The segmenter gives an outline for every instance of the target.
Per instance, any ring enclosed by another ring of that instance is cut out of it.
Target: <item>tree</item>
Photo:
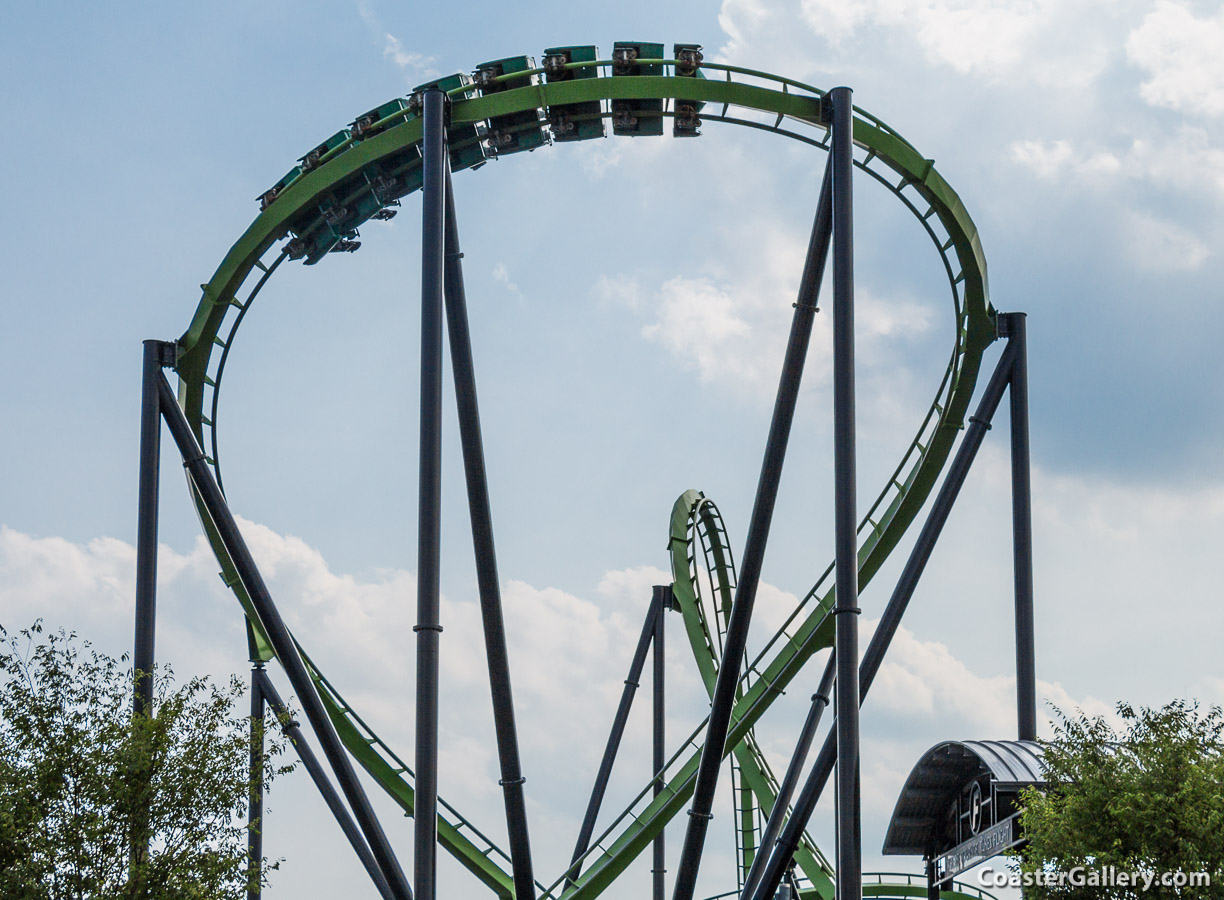
[[[0,625],[0,897],[27,900],[86,898],[93,900],[239,900],[248,890],[246,809],[248,803],[250,722],[233,711],[244,689],[236,677],[223,690],[198,677],[174,689],[172,672],[157,670],[154,715],[132,715],[132,672],[63,631],[44,634],[41,622],[12,636]],[[132,834],[145,827],[152,841],[148,855],[130,855]],[[263,768],[265,783],[287,770],[270,763]],[[284,749],[280,740],[268,742],[271,757]]]
[[[1044,748],[1050,788],[1025,792],[1022,825],[1029,842],[1019,858],[1027,898],[1121,898],[1224,897],[1224,710],[1213,706],[1203,714],[1197,702],[1175,701],[1160,709],[1116,706],[1125,727],[1119,735],[1103,718],[1061,714],[1056,739]],[[1189,883],[1194,873],[1208,873],[1211,885]],[[1057,884],[1058,873],[1066,873],[1067,879]],[[1041,875],[1047,883],[1035,883]]]

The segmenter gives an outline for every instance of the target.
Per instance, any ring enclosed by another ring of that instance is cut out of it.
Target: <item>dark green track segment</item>
[[[285,257],[325,258],[327,242],[355,236],[356,228],[419,186],[421,124],[411,102],[397,98],[369,112],[322,144],[261,199],[263,208],[210,277],[188,329],[178,341],[179,400],[220,479],[215,418],[224,359],[253,296]],[[860,526],[860,582],[865,586],[897,544],[931,492],[963,425],[985,349],[996,337],[995,315],[988,298],[985,260],[976,228],[958,196],[926,158],[884,123],[858,109],[853,124],[857,166],[892,191],[926,229],[943,260],[952,293],[954,317],[951,355],[923,424]],[[456,170],[478,166],[487,154],[479,138],[492,127],[543,128],[552,110],[597,108],[608,118],[614,100],[662,100],[662,119],[672,118],[676,100],[699,107],[702,124],[723,123],[770,131],[827,151],[829,134],[821,119],[823,91],[796,81],[737,67],[702,62],[700,77],[676,75],[676,60],[638,59],[639,72],[631,77],[610,77],[612,60],[578,61],[566,67],[577,77],[551,81],[543,69],[519,70],[502,77],[518,86],[483,94],[465,77],[452,80],[452,164]],[[560,878],[542,897],[594,898],[610,885],[668,821],[684,811],[699,757],[704,724],[684,743],[661,774],[666,787],[657,801],[650,798],[650,784],[593,844],[576,885],[569,889]],[[744,674],[727,745],[729,753],[749,739],[750,729],[811,656],[832,640],[830,567]],[[411,812],[411,775],[316,670],[323,695],[345,745],[407,812]],[[447,850],[499,896],[509,896],[508,858],[460,817],[444,826],[440,816],[439,835]],[[207,517],[202,515],[205,531],[220,561],[223,574],[262,638],[262,630]],[[768,779],[763,775],[752,787],[764,804]],[[260,655],[271,658],[266,642],[261,640]],[[572,133],[596,134],[586,127]]]
[[[721,640],[715,645],[715,629],[710,626],[711,617],[729,618],[736,572],[731,555],[721,541],[709,539],[723,530],[721,516],[713,502],[697,491],[688,490],[673,505],[669,539],[674,599],[682,615],[687,636],[706,690],[712,697],[721,659]],[[728,742],[729,752],[734,755],[744,782],[757,799],[764,816],[770,815],[777,800],[778,783],[752,733],[748,731],[743,741],[733,746]],[[795,854],[796,863],[820,897],[829,898],[834,896],[833,868],[805,833]],[[697,568],[699,551],[710,560],[710,584],[714,597],[702,598]],[[749,857],[745,862],[745,868],[752,863]]]

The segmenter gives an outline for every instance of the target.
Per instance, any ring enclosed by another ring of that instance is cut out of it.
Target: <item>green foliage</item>
[[[1036,884],[1025,888],[1025,898],[1121,898],[1224,897],[1224,711],[1215,706],[1202,713],[1197,703],[1175,701],[1160,709],[1116,707],[1125,727],[1119,735],[1101,718],[1061,716],[1057,739],[1045,748],[1050,789],[1026,792],[1022,820],[1029,843],[1020,860],[1021,871],[1031,878],[1038,873],[1068,873],[1081,866],[1086,879],[1094,872],[1135,872],[1155,877],[1149,885]],[[1160,883],[1160,876],[1164,873],[1210,873],[1211,887]]]
[[[86,898],[93,900],[239,900],[247,891],[247,832],[245,821],[249,792],[250,720],[234,714],[244,688],[236,678],[223,690],[198,677],[175,689],[169,672],[157,671],[154,716],[132,715],[132,672],[62,631],[46,634],[38,623],[14,636],[0,626],[0,897],[27,900]],[[150,837],[149,854],[131,855],[132,837],[143,833]],[[287,770],[271,764],[264,766],[264,782]],[[270,760],[283,749],[281,741],[270,741]]]

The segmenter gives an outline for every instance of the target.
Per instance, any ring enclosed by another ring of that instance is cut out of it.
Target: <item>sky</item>
[[[1116,701],[1157,706],[1177,697],[1224,703],[1218,644],[1223,629],[1224,405],[1221,358],[1224,204],[1224,7],[1217,3],[1062,0],[740,0],[610,4],[594,10],[559,3],[447,6],[302,1],[183,6],[28,4],[6,12],[0,47],[8,139],[0,149],[10,213],[2,222],[4,320],[0,349],[0,624],[66,626],[116,655],[131,645],[141,339],[178,337],[214,269],[257,212],[256,198],[310,148],[364,111],[431,78],[556,45],[634,40],[703,43],[707,58],[855,91],[855,103],[892,125],[939,167],[980,228],[995,307],[1029,314],[1038,674],[1044,736],[1058,709],[1108,715]],[[709,124],[700,140],[612,138],[518,155],[457,176],[455,186],[537,872],[550,881],[567,859],[652,585],[667,581],[666,526],[673,499],[693,487],[717,501],[740,553],[824,157],[772,136]],[[228,368],[218,426],[227,494],[285,617],[329,677],[392,747],[412,750],[419,200],[412,196],[394,221],[367,225],[360,252],[282,268],[245,321]],[[906,775],[928,747],[946,739],[1005,739],[1015,735],[1008,432],[1002,420],[985,444],[863,713],[864,863],[869,871],[920,871],[918,859],[880,857],[884,829]],[[856,196],[861,509],[874,498],[924,415],[950,352],[953,318],[940,264],[919,225],[881,188],[860,178]],[[442,795],[493,836],[504,834],[453,405],[448,401],[444,439]],[[818,315],[750,644],[810,587],[832,557],[831,319]],[[244,673],[246,648],[237,606],[221,585],[170,453],[163,459],[158,656],[180,675]],[[283,861],[270,894],[375,896],[302,771],[273,788],[265,848]],[[704,716],[704,694],[674,616],[668,646],[669,732],[677,741]],[[819,656],[757,731],[775,768],[783,767],[820,669]],[[605,809],[616,809],[648,779],[648,714],[637,709]],[[728,797],[717,808],[698,896],[734,888]],[[880,614],[910,539],[862,594],[864,638]],[[391,840],[410,869],[412,824],[379,798]],[[486,896],[442,856],[446,897]],[[641,897],[650,863],[640,860],[607,897]],[[832,812],[823,804],[811,832],[831,851]],[[669,830],[673,869],[682,829]]]

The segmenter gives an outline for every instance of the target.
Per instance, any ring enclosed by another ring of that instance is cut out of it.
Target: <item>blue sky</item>
[[[258,210],[253,200],[309,148],[363,111],[434,76],[559,44],[638,39],[703,42],[708,57],[855,91],[855,99],[932,157],[979,224],[996,307],[1030,314],[1039,679],[1046,701],[1105,713],[1116,700],[1155,704],[1180,696],[1224,702],[1218,653],[1224,524],[1221,245],[1224,204],[1224,14],[1219,3],[1022,0],[734,0],[577,9],[571,4],[477,5],[454,11],[371,1],[152,7],[45,4],[10,11],[0,42],[8,139],[1,150],[10,214],[3,219],[5,325],[0,337],[0,624],[65,624],[117,653],[130,641],[140,340],[181,334],[212,271]],[[699,141],[613,139],[516,155],[455,179],[536,852],[550,875],[571,843],[651,583],[664,579],[666,518],[676,495],[693,486],[715,498],[741,547],[823,158],[769,136],[710,126]],[[288,618],[329,674],[395,746],[410,749],[419,207],[413,197],[393,223],[368,225],[360,252],[282,270],[247,318],[231,359],[219,422],[227,489]],[[1010,531],[1005,426],[992,433],[863,717],[867,866],[917,865],[874,855],[901,782],[923,750],[940,739],[1011,736]],[[896,203],[862,179],[857,195],[862,503],[871,499],[915,429],[942,372],[953,322],[939,266],[925,236]],[[453,413],[447,412],[444,541],[446,748],[442,794],[497,834],[496,766],[477,645],[474,589]],[[765,619],[804,594],[832,553],[829,320],[819,318],[764,580]],[[160,655],[183,673],[244,671],[241,620],[216,578],[173,460],[164,460]],[[268,850],[285,858],[279,890],[341,890],[357,869],[302,774],[275,789]],[[701,718],[703,693],[678,639],[670,651],[674,736]],[[802,684],[760,731],[774,761],[784,760],[809,686]],[[702,888],[714,894],[735,877],[717,821]],[[613,791],[632,792],[646,778],[645,720]],[[866,627],[883,606],[895,561],[863,595]],[[411,824],[388,813],[392,838],[408,860]],[[447,896],[479,896],[450,868]],[[828,848],[831,816],[823,809],[814,829]]]

